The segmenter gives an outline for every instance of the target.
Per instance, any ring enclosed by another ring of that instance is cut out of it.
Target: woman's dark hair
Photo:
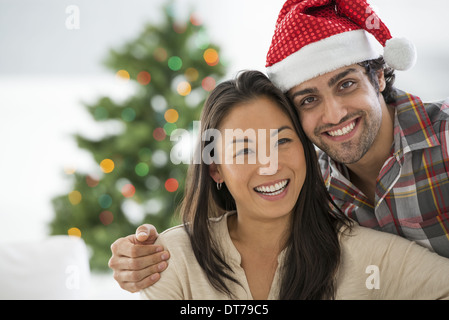
[[[289,116],[303,145],[306,162],[306,178],[292,215],[290,235],[286,243],[286,253],[283,265],[279,299],[333,299],[335,294],[334,280],[340,260],[339,229],[344,226],[350,226],[350,222],[333,203],[325,187],[317,161],[316,150],[303,131],[296,111],[284,94],[272,84],[264,74],[258,71],[246,71],[239,74],[236,79],[221,83],[213,90],[205,103],[201,117],[200,141],[205,130],[218,128],[220,123],[235,105],[263,97],[271,99],[285,113]],[[239,283],[234,277],[232,268],[227,264],[225,255],[213,240],[210,228],[210,218],[219,216],[227,211],[236,210],[236,203],[224,183],[221,190],[217,190],[215,182],[209,174],[209,166],[202,160],[200,164],[191,164],[188,171],[185,196],[181,208],[181,214],[197,260],[205,272],[210,282],[215,288],[232,296],[227,284],[230,281]],[[201,141],[199,151],[202,152],[211,141]]]
[[[379,89],[378,78],[377,76],[379,71],[383,70],[386,83],[386,87],[382,92],[384,99],[387,104],[395,102],[395,91],[394,87],[395,77],[395,70],[386,64],[383,57],[379,57],[381,58],[361,62],[359,65],[365,68],[366,73],[370,81],[378,92]]]

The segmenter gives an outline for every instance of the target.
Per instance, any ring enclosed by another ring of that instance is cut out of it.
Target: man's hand
[[[169,253],[161,246],[153,245],[158,236],[157,231],[153,225],[146,224],[138,227],[135,234],[116,240],[111,246],[112,256],[109,261],[109,266],[114,272],[114,278],[119,284],[121,288],[133,293],[150,286],[159,280],[161,272],[166,269],[169,257]]]

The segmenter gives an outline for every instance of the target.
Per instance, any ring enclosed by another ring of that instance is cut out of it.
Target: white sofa
[[[83,240],[77,237],[67,236],[51,236],[41,240],[30,242],[0,243],[0,299],[89,299],[90,276],[88,250]]]

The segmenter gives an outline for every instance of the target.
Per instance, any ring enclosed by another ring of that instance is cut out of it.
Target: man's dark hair
[[[382,93],[384,99],[387,104],[391,103],[395,101],[395,90],[393,86],[395,81],[395,70],[386,64],[383,57],[379,57],[381,58],[361,62],[359,65],[365,68],[367,76],[377,91],[379,90],[379,86],[377,78],[378,71],[383,70],[386,83],[386,86]]]

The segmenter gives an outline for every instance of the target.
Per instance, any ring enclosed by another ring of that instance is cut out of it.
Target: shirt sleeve
[[[377,289],[371,290],[373,299],[430,300],[449,299],[449,259],[443,257],[416,243],[398,236],[368,229],[363,231],[367,234],[367,238],[362,240],[372,244],[372,248],[366,251],[371,264],[376,268],[378,267],[379,277],[379,285]]]

